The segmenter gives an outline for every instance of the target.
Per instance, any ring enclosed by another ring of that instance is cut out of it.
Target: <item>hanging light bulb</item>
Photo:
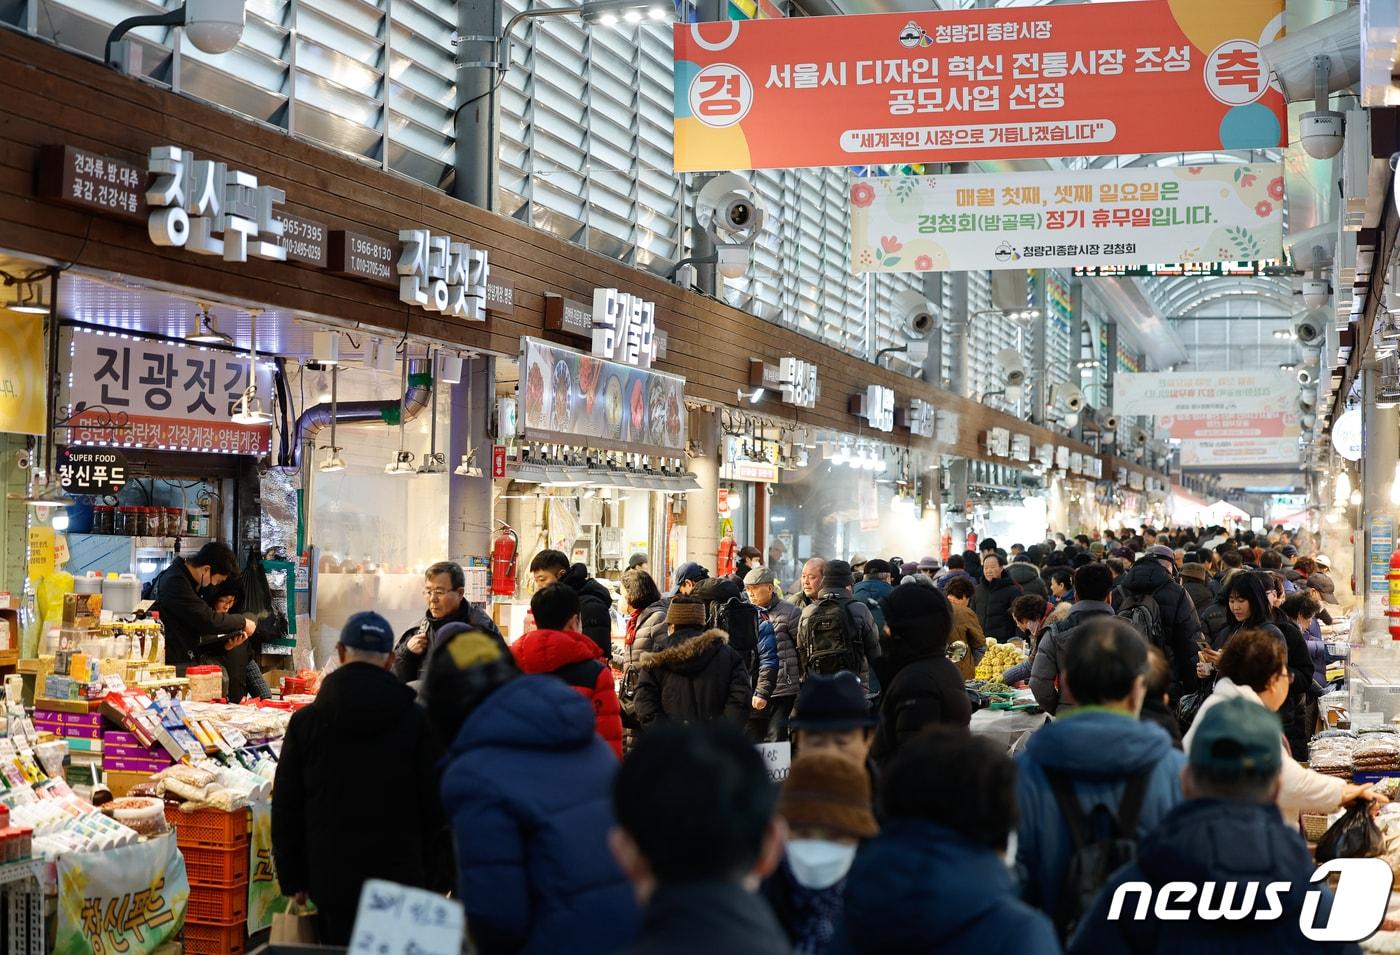
[[[262,410],[262,403],[256,392],[256,359],[257,309],[250,312],[250,346],[248,356],[248,383],[242,395],[235,404],[236,410],[231,419],[234,423],[246,425],[255,425],[267,423],[272,420],[272,416]]]
[[[54,510],[51,520],[51,527],[56,532],[63,532],[67,530],[69,526],[69,517],[66,510]]]

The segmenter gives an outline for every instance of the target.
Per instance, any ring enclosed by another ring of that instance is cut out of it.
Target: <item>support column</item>
[[[482,64],[493,59],[498,46],[487,40],[461,40],[457,46],[456,58],[458,62],[457,115],[455,130],[455,166],[454,197],[491,211],[496,211],[498,137],[496,120],[498,91],[491,91],[499,75],[494,68]],[[461,37],[495,37],[502,27],[500,0],[458,0],[457,35]]]
[[[1032,297],[1031,307],[1039,310],[1041,317],[1031,325],[1029,362],[1033,377],[1030,393],[1031,406],[1028,418],[1031,423],[1041,426],[1045,424],[1046,410],[1048,402],[1047,373],[1047,349],[1048,321],[1046,287],[1047,270],[1042,269],[1037,271],[1034,293]]]
[[[969,369],[968,281],[966,273],[955,273],[951,279],[951,304],[948,333],[950,337],[951,356],[949,390],[962,397],[969,397],[971,388]]]
[[[448,439],[449,497],[448,548],[451,559],[466,564],[471,557],[485,558],[489,553],[493,527],[491,465],[491,445],[485,433],[494,394],[494,357],[475,357],[464,362],[463,382],[451,386]],[[477,448],[476,461],[484,473],[478,478],[460,476],[452,473],[470,448]]]
[[[1363,544],[1356,555],[1355,574],[1358,591],[1366,598],[1365,633],[1380,633],[1388,642],[1387,619],[1380,615],[1380,602],[1374,598],[1370,590],[1370,571],[1368,559],[1372,543],[1371,523],[1378,519],[1388,519],[1391,525],[1391,540],[1395,541],[1395,527],[1398,509],[1391,501],[1391,488],[1395,475],[1395,465],[1400,452],[1400,413],[1396,408],[1378,408],[1376,402],[1380,384],[1380,368],[1372,361],[1363,369],[1363,444],[1361,464],[1361,487],[1363,503],[1358,515],[1359,526],[1354,538]],[[1348,512],[1358,514],[1358,509],[1348,508]]]
[[[691,421],[693,432],[691,437],[698,442],[704,451],[703,455],[691,461],[691,468],[700,486],[699,490],[689,491],[686,496],[686,516],[687,542],[685,560],[696,561],[713,571],[719,539],[718,528],[719,453],[721,438],[719,415],[716,411],[700,411],[692,412]]]

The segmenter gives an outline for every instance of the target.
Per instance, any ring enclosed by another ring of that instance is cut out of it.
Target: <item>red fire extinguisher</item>
[[[976,552],[977,546],[978,536],[975,531],[970,530],[967,535],[966,540],[966,550]]]
[[[1400,641],[1400,549],[1392,554],[1387,575],[1388,585],[1388,599],[1384,613],[1389,619],[1389,629],[1393,641]]]
[[[518,536],[512,528],[502,522],[500,531],[493,542],[491,566],[491,593],[497,596],[514,596],[516,586]]]
[[[717,576],[726,576],[734,574],[737,557],[737,542],[731,534],[727,534],[720,540],[716,556]]]
[[[952,539],[950,531],[945,529],[942,535],[940,548],[942,561],[946,563],[951,553]]]

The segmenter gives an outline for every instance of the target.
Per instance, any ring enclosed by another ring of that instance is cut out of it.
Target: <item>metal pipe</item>
[[[113,66],[112,49],[130,30],[142,26],[183,26],[186,20],[186,7],[182,7],[160,14],[142,15],[131,17],[116,24],[107,38],[104,51],[104,63]]]
[[[428,404],[434,389],[430,364],[426,358],[408,360],[408,372],[409,384],[401,400],[370,400],[338,403],[332,420],[332,404],[318,404],[308,409],[298,418],[294,427],[295,439],[292,450],[292,466],[300,468],[304,446],[313,442],[316,435],[334,421],[338,425],[379,420],[388,425],[398,424],[394,417],[401,412],[403,422],[414,420]]]

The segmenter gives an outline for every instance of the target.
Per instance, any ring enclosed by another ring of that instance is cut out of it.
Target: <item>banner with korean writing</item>
[[[1300,459],[1299,439],[1300,427],[1297,413],[1276,411],[1268,414],[1229,413],[1203,416],[1158,415],[1157,424],[1168,431],[1172,438],[1180,441],[1180,462],[1183,467],[1200,467],[1254,464],[1297,464]]]
[[[1299,388],[1293,376],[1264,371],[1237,371],[1226,374],[1218,372],[1193,373],[1179,372],[1121,373],[1114,377],[1113,411],[1120,416],[1148,416],[1195,417],[1215,415],[1276,414],[1282,408],[1293,406]]]
[[[916,272],[994,268],[1014,269],[1083,266],[1106,261],[1129,265],[1171,262],[1237,261],[1281,256],[1283,183],[1282,165],[1266,163],[1109,170],[1057,171],[988,175],[892,176],[857,179],[850,188],[852,269],[858,272]]]
[[[271,800],[259,800],[250,804],[249,880],[248,884],[247,929],[250,934],[269,927],[278,908],[277,904],[282,898],[277,880],[271,842]]]
[[[1283,0],[1140,0],[1129,5],[1090,4],[685,24],[675,26],[674,138],[676,171],[694,171],[996,159],[1276,147],[1287,143],[1283,94],[1271,80],[1259,48],[1283,34]]]
[[[521,361],[524,435],[527,439],[575,444],[647,454],[680,455],[685,446],[684,378],[607,361],[532,338],[523,338]]]
[[[47,388],[48,377],[45,373],[44,315],[7,312],[0,326],[0,432],[23,434],[46,434]]]
[[[143,955],[174,941],[183,923],[189,896],[189,885],[183,858],[177,848],[175,834],[171,832],[139,843],[100,852],[72,852],[59,854],[56,866],[58,886],[57,923],[54,947],[55,955]]]
[[[235,406],[248,384],[248,358],[234,351],[84,328],[64,328],[60,354],[68,357],[68,367],[61,370],[60,404],[71,428],[71,445],[106,445],[166,450],[206,451],[245,454],[266,454],[271,448],[271,425],[244,425],[231,421]],[[271,401],[273,364],[263,359],[255,368],[256,391],[265,403]]]

